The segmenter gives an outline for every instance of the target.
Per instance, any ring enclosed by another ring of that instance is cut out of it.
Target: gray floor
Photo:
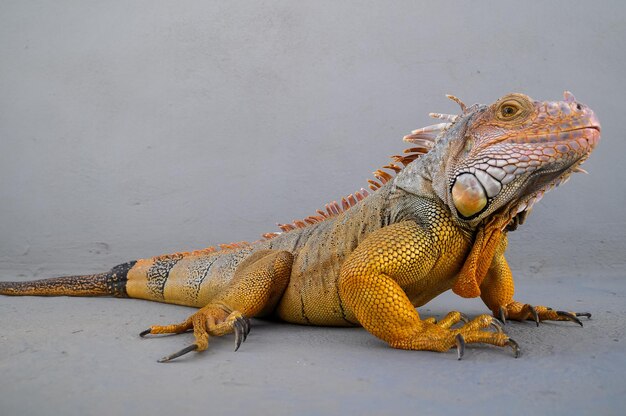
[[[487,414],[622,415],[626,400],[626,278],[597,276],[582,278],[529,279],[518,283],[518,299],[594,313],[591,320],[584,320],[584,329],[569,323],[544,323],[538,328],[530,323],[509,323],[505,330],[522,345],[523,355],[515,360],[510,351],[484,346],[471,346],[462,361],[457,361],[455,352],[443,353],[395,351],[361,329],[321,328],[255,321],[248,339],[236,354],[233,350],[233,337],[213,340],[209,351],[166,364],[156,363],[156,359],[191,342],[191,334],[141,340],[136,334],[150,324],[182,320],[194,309],[127,299],[41,298],[3,298],[0,307],[3,325],[0,346],[0,413],[4,415],[58,414],[73,415],[96,414],[140,414],[169,415],[205,411],[209,414],[390,414]],[[453,308],[475,315],[485,311],[480,302],[445,294],[420,311],[425,315],[441,315]]]

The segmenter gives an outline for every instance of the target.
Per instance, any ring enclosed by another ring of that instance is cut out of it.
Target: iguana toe
[[[525,305],[527,306],[532,317],[536,324],[536,326],[539,326],[540,321],[539,316],[537,310],[531,305],[529,304]]]
[[[457,311],[451,311],[443,318],[439,321],[434,323],[443,328],[447,328],[447,329],[460,322],[467,324],[470,320],[467,316]]]
[[[490,325],[499,333],[504,333],[503,324],[499,319],[495,318],[494,317]]]
[[[577,318],[577,314],[569,312],[563,311],[556,311],[556,315],[557,314],[559,318],[565,318],[565,320],[569,320],[578,324],[582,327],[583,327],[583,323]]]
[[[507,316],[506,310],[505,308],[501,306],[499,309],[498,313],[499,319],[503,324],[506,324],[506,314]]]
[[[509,338],[505,345],[510,346],[512,347],[514,354],[514,358],[518,358],[521,353],[521,351],[519,345],[516,341],[511,338]]]

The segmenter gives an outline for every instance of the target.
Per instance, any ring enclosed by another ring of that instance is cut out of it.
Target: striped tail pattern
[[[4,295],[21,296],[103,296],[128,297],[126,290],[126,284],[128,271],[133,267],[136,261],[131,261],[114,267],[108,272],[90,275],[69,276],[21,282],[0,282],[0,294]]]

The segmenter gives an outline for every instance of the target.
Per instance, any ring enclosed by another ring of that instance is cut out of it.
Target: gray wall
[[[218,243],[257,238],[260,233],[275,230],[275,223],[303,217],[329,201],[363,186],[371,172],[405,147],[400,138],[410,130],[430,123],[428,111],[453,112],[458,108],[443,97],[450,92],[469,102],[490,102],[513,90],[543,99],[559,99],[566,88],[597,111],[603,126],[603,141],[585,167],[592,175],[576,175],[566,186],[548,195],[536,208],[527,225],[513,235],[509,257],[516,272],[530,278],[551,274],[623,273],[626,242],[624,211],[626,204],[624,117],[626,26],[623,2],[459,2],[444,4],[413,2],[339,2],[73,1],[39,2],[4,0],[0,6],[0,279],[102,270],[121,261]]]

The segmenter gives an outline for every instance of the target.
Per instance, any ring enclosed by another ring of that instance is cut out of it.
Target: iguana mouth
[[[450,190],[458,215],[465,220],[473,220],[489,209],[492,204],[496,203],[506,186],[515,186],[520,197],[503,206],[500,211],[508,221],[514,218],[517,214],[530,208],[543,197],[544,193],[567,180],[571,173],[584,170],[578,168],[595,148],[600,136],[600,127],[596,124],[588,124],[583,127],[544,132],[540,135],[521,135],[499,142],[497,147],[490,147],[476,157],[476,162],[459,170],[450,186]]]
[[[588,158],[589,152],[563,169],[553,170],[538,170],[532,175],[524,186],[525,189],[532,188],[537,182],[543,182],[543,185],[536,187],[536,190],[529,192],[527,196],[516,202],[509,207],[505,207],[504,212],[508,213],[509,220],[504,228],[508,231],[513,231],[520,225],[524,223],[526,217],[532,209],[535,203],[539,202],[547,192],[567,182],[573,173],[588,173],[579,167]],[[546,176],[549,176],[546,182]]]
[[[518,226],[524,223],[526,217],[536,203],[542,199],[545,193],[567,182],[573,173],[588,173],[580,167],[588,157],[599,141],[601,128],[594,114],[586,125],[546,135],[545,133],[541,136],[544,140],[552,143],[554,149],[573,156],[581,155],[563,167],[557,168],[550,166],[539,166],[526,180],[521,188],[526,196],[504,207],[502,211],[508,219],[504,228],[509,231],[515,230]]]

